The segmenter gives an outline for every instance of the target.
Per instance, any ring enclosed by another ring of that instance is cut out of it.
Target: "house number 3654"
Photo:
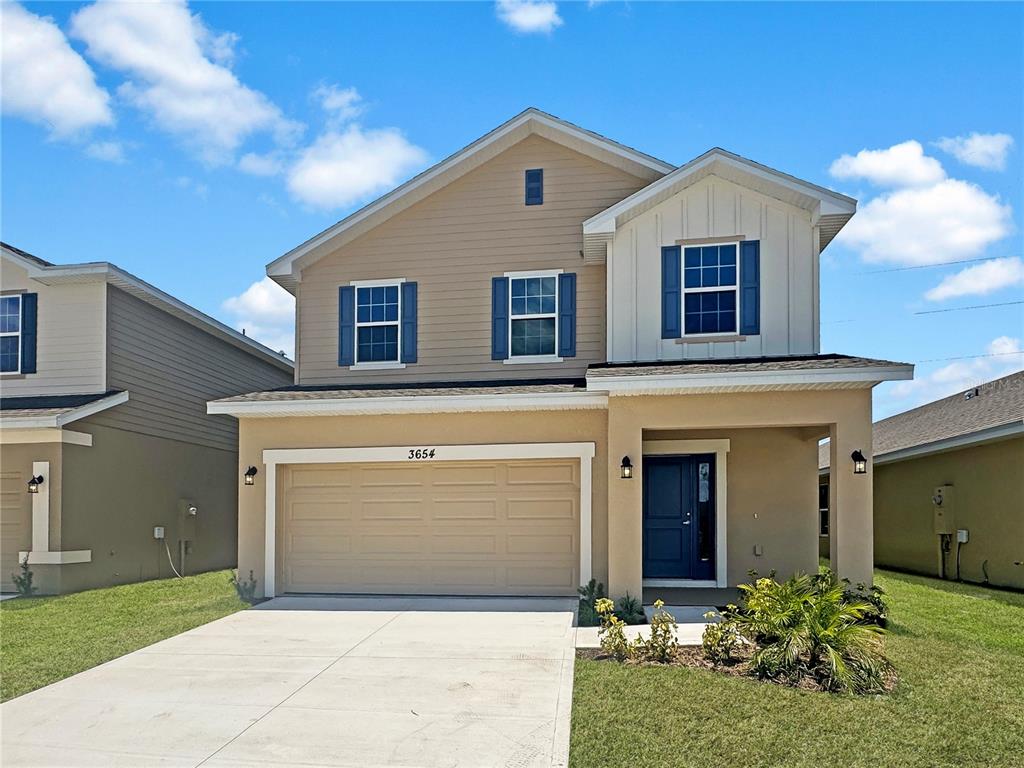
[[[415,449],[409,449],[408,457],[407,458],[411,460],[416,459],[420,460],[427,459],[431,459],[435,457],[436,448],[417,448]]]

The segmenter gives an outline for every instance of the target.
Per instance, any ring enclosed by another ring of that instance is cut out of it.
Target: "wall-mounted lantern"
[[[254,485],[255,481],[255,477],[258,471],[255,466],[249,466],[244,474],[244,484],[248,486]]]
[[[44,478],[41,474],[37,476],[33,476],[29,481],[27,485],[28,493],[33,494],[37,494],[39,491],[39,486],[44,483]]]
[[[865,474],[867,470],[867,461],[861,450],[858,449],[853,451],[851,455],[854,465],[854,474]]]
[[[620,465],[621,473],[621,478],[626,479],[631,479],[633,476],[633,465],[628,455],[623,457]]]

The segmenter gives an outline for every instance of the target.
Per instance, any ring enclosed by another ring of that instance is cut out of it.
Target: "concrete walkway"
[[[575,634],[572,624],[575,599],[280,598],[184,633],[1,705],[2,766],[234,766],[480,766],[562,766],[567,764]]]

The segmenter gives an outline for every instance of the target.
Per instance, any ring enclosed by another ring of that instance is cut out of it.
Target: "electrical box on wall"
[[[155,526],[153,530],[153,538],[157,540],[163,540],[165,537],[165,530],[163,526]]]
[[[933,530],[936,535],[952,535],[955,531],[954,501],[953,485],[944,485],[935,488],[932,495],[933,515]]]

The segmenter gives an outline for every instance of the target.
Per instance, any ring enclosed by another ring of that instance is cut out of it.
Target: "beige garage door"
[[[5,592],[14,590],[12,575],[17,572],[19,567],[18,556],[19,551],[28,551],[31,547],[31,499],[26,489],[27,478],[19,471],[2,471],[0,475],[0,590]]]
[[[540,595],[573,595],[579,583],[580,471],[578,458],[524,461],[307,465],[282,466],[282,496],[278,521],[281,583],[284,591],[326,593]]]

